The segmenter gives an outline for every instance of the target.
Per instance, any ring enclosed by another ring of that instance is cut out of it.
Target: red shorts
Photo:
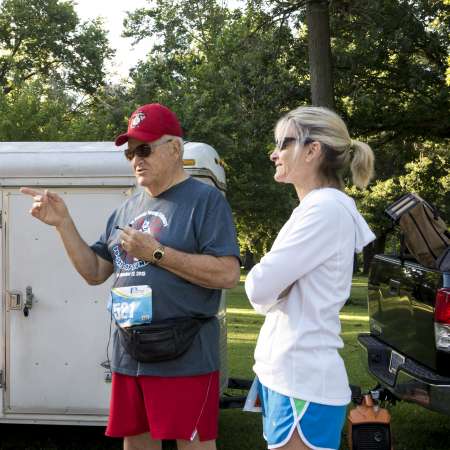
[[[218,430],[219,393],[219,371],[207,374],[181,377],[129,376],[113,372],[110,411],[107,427],[105,434],[111,437],[125,437],[150,432],[153,439],[158,440],[193,440],[197,435],[200,441],[216,440]]]

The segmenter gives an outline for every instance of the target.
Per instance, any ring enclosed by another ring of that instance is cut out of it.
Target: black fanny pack
[[[180,356],[188,350],[203,324],[214,318],[196,318],[186,317],[167,320],[155,323],[139,325],[123,328],[118,325],[119,338],[122,345],[129,354],[135,359],[141,362],[159,362],[174,359]]]

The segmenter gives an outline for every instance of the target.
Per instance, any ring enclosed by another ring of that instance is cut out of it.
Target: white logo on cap
[[[132,128],[136,128],[145,118],[145,114],[142,112],[138,112],[133,118],[131,122],[131,126]]]

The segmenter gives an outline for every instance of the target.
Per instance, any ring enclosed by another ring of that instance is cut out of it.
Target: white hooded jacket
[[[254,371],[265,386],[279,393],[299,399],[330,405],[344,405],[350,402],[350,391],[344,363],[338,352],[343,346],[339,316],[339,311],[349,297],[351,286],[354,255],[375,238],[365,221],[357,210],[354,201],[343,192],[332,188],[315,189],[307,194],[282,228],[271,249],[249,273],[245,283],[246,293],[256,311],[266,315],[256,346]]]

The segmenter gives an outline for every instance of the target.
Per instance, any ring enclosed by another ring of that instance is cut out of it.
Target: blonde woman
[[[343,346],[340,330],[339,312],[350,294],[354,255],[375,238],[365,221],[357,210],[354,201],[344,193],[342,176],[349,168],[355,185],[363,189],[372,178],[374,158],[372,151],[368,145],[350,138],[346,125],[338,115],[328,109],[319,107],[299,107],[281,118],[275,128],[276,147],[269,157],[275,166],[275,182],[293,184],[300,202],[280,231],[271,249],[249,273],[245,285],[247,295],[254,309],[266,317],[256,345],[254,370],[257,376],[255,383],[262,405],[264,435],[269,448],[292,449],[338,449],[350,392],[345,366],[338,352]]]

